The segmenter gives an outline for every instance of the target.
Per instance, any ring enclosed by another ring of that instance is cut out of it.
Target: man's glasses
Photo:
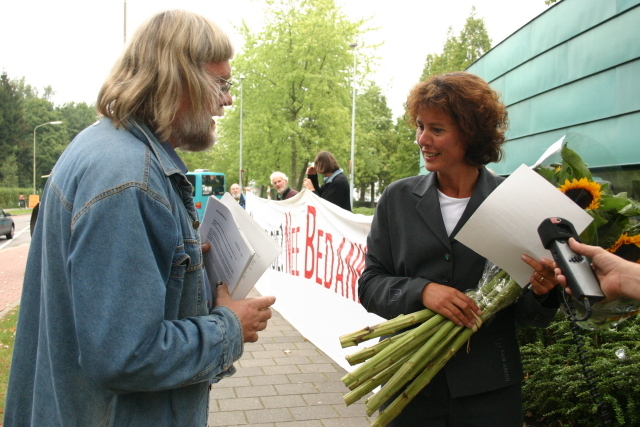
[[[220,88],[220,90],[223,94],[228,93],[233,85],[233,83],[227,80],[220,77],[217,77],[218,80],[222,82],[223,83],[219,86]]]

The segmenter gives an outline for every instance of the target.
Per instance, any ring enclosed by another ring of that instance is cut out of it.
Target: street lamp
[[[356,80],[357,58],[357,51],[356,49],[358,45],[357,43],[352,43],[349,45],[353,50],[354,62],[353,67],[352,90],[352,112],[351,135],[351,154],[350,161],[351,165],[350,172],[350,194],[351,206],[353,210],[353,202],[355,169],[355,128],[356,106]]]
[[[243,150],[243,84],[245,76],[241,74],[240,79],[240,115],[239,138],[239,180],[240,188],[244,190],[243,181],[243,156],[242,158]]]
[[[39,127],[47,125],[57,125],[62,123],[62,121],[53,121],[49,122],[38,125],[34,128],[33,137],[33,188],[34,196],[36,193],[36,131]]]

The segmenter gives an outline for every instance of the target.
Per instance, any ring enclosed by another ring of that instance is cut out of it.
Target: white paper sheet
[[[552,259],[551,253],[543,247],[536,229],[545,218],[560,217],[570,221],[579,234],[592,222],[592,217],[545,179],[525,165],[522,165],[491,193],[457,235],[456,239],[509,273],[521,287],[528,285],[533,269],[521,259],[521,254],[526,254],[537,260],[542,257]]]

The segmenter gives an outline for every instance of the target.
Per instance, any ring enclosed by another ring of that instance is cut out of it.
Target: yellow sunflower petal
[[[581,178],[580,180],[574,179],[572,181],[566,180],[564,184],[559,187],[559,190],[566,194],[572,190],[583,190],[589,193],[592,199],[590,204],[585,208],[589,210],[592,209],[596,209],[599,207],[599,203],[602,194],[601,185],[593,181],[591,181],[586,178]]]

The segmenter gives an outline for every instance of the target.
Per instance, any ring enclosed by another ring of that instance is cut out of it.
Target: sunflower
[[[578,180],[574,178],[572,181],[566,180],[564,184],[559,187],[560,192],[561,191],[571,199],[583,209],[591,210],[599,208],[599,203],[602,193],[600,184],[589,180],[586,178],[582,178]]]
[[[640,262],[640,235],[629,236],[627,233],[623,233],[618,239],[611,247],[606,249],[606,250],[619,256],[626,260],[634,262]]]

